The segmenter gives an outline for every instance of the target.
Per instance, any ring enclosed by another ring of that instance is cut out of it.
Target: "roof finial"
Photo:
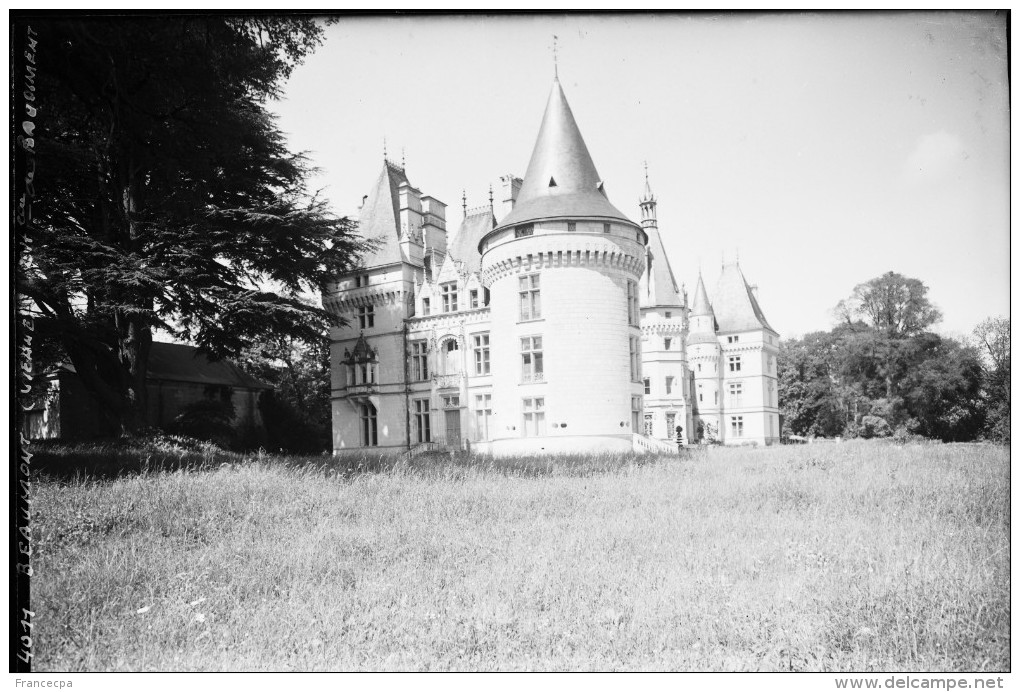
[[[648,174],[648,167],[647,160],[645,160],[644,163],[644,170],[646,182],[647,185],[649,181]]]
[[[552,48],[554,64],[554,77],[558,82],[558,37],[555,35],[553,35],[553,44]]]
[[[401,167],[402,169],[406,169],[405,156],[405,150],[403,146],[401,148]]]
[[[467,214],[466,189],[462,189],[462,207],[465,218]]]
[[[494,207],[494,197],[492,184],[490,183],[489,188],[489,192],[490,212]]]

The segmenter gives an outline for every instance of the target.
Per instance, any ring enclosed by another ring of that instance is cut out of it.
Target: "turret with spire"
[[[647,228],[651,226],[657,227],[656,208],[657,204],[656,199],[650,187],[647,161],[644,165],[645,181],[644,192],[639,202],[641,213],[641,222],[643,227]]]

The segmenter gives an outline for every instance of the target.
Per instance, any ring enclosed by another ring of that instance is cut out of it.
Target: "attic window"
[[[570,221],[567,224],[567,228],[568,232],[575,232],[576,230],[576,222]]]
[[[553,177],[550,177],[549,185],[547,186],[552,187],[557,187],[557,183]]]
[[[671,313],[670,311],[666,311],[665,314],[665,319],[671,319]]]
[[[603,232],[606,233],[610,233],[611,229],[611,224],[607,223],[603,223]]]
[[[528,224],[515,227],[515,238],[518,238],[528,236],[532,236],[534,233],[534,228],[533,224]]]

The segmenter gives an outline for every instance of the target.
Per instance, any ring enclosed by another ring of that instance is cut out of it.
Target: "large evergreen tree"
[[[266,107],[297,63],[321,42],[322,30],[311,18],[154,17],[32,21],[38,39],[35,219],[26,232],[33,251],[17,275],[17,290],[35,304],[37,335],[59,346],[120,431],[132,431],[144,422],[146,361],[155,327],[193,341],[214,358],[237,355],[252,341],[278,334],[310,342],[320,339],[330,315],[299,297],[303,291],[320,290],[336,273],[350,269],[361,246],[350,221],[332,215],[323,201],[307,194],[304,184],[309,169],[303,156],[292,154]]]

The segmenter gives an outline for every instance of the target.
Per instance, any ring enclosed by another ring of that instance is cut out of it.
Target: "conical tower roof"
[[[599,218],[614,219],[633,224],[626,216],[610,203],[604,191],[602,183],[559,82],[557,78],[553,83],[539,132],[521,189],[514,208],[499,224],[500,228],[544,219],[559,218]]]
[[[691,310],[691,317],[694,324],[705,322],[696,318],[709,317],[708,323],[712,330],[692,328],[687,338],[687,344],[692,345],[702,343],[716,343],[716,333],[717,325],[713,309],[708,297],[702,276],[699,272],[694,301]]]
[[[708,298],[707,293],[702,276],[699,271],[698,281],[696,289],[694,301],[692,307],[691,316],[700,316],[709,315],[714,317],[714,312]]]
[[[660,306],[665,307],[682,307],[684,302],[657,227],[653,221],[643,226],[648,239],[647,248],[647,267],[641,278],[642,290],[641,301],[642,307]],[[642,204],[654,203],[654,196],[651,190],[646,169],[645,184],[645,194],[641,201]]]

